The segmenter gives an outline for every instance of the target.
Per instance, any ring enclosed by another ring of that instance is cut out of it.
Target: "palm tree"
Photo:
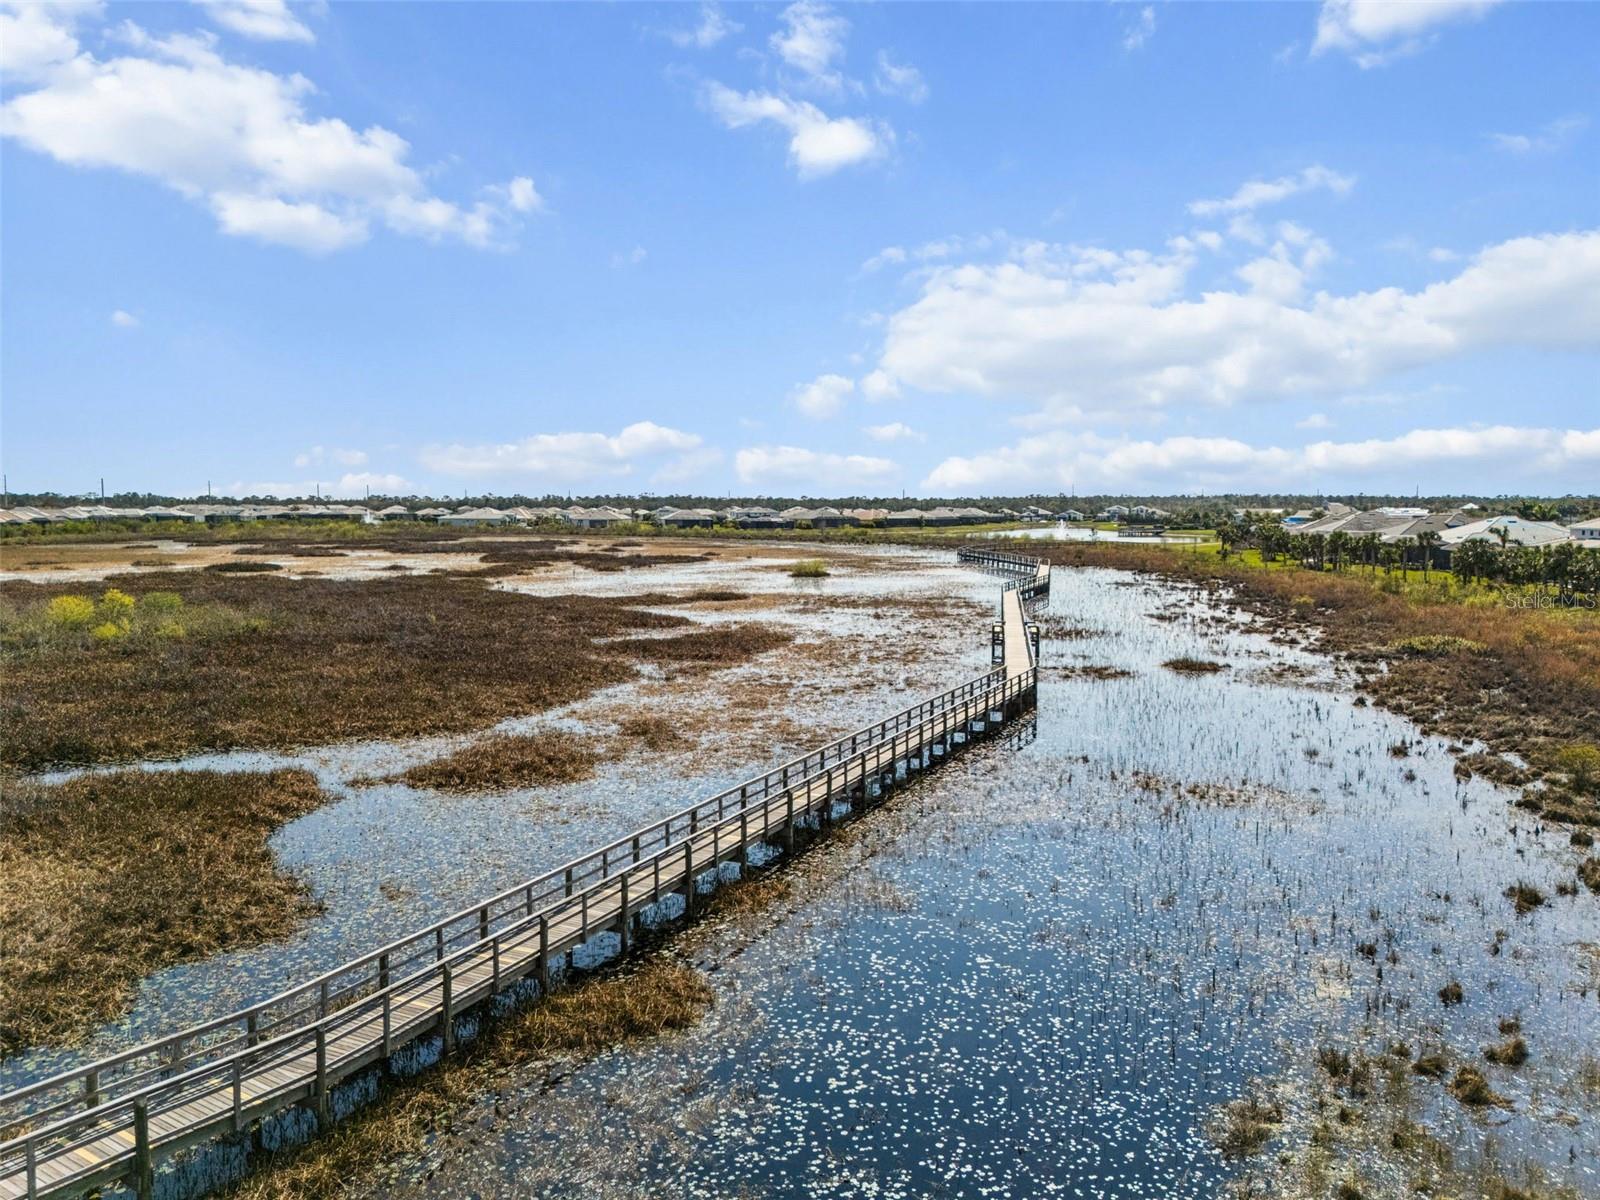
[[[1422,552],[1422,564],[1425,581],[1428,579],[1431,562],[1435,548],[1441,543],[1440,533],[1433,531],[1421,531],[1415,535],[1415,541]]]

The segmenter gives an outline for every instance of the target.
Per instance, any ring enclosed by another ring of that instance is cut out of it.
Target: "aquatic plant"
[[[1474,1107],[1500,1106],[1509,1107],[1509,1101],[1492,1089],[1483,1073],[1476,1066],[1464,1065],[1458,1069],[1454,1078],[1447,1086],[1452,1095],[1463,1104]]]
[[[793,578],[819,578],[828,576],[830,572],[827,563],[820,559],[800,560],[792,566],[789,573]]]
[[[1483,1055],[1486,1060],[1497,1065],[1517,1067],[1525,1063],[1530,1056],[1526,1040],[1520,1036],[1513,1036],[1498,1044],[1484,1048]]]
[[[1181,674],[1207,674],[1219,672],[1226,669],[1225,664],[1186,656],[1174,658],[1166,661],[1162,664],[1165,668]]]
[[[1542,891],[1533,884],[1523,880],[1519,880],[1504,890],[1505,897],[1512,900],[1518,915],[1525,915],[1548,902]]]

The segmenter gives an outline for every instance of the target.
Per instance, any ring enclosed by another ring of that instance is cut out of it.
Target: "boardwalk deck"
[[[67,1195],[119,1180],[148,1197],[155,1161],[184,1148],[247,1129],[260,1118],[299,1104],[328,1119],[330,1088],[423,1038],[440,1037],[445,1052],[452,1050],[456,1017],[530,977],[548,991],[553,960],[601,933],[615,934],[626,953],[640,911],[678,895],[692,917],[705,876],[726,861],[745,862],[755,846],[793,841],[797,826],[830,819],[841,802],[857,808],[1005,721],[1033,699],[1036,647],[1027,622],[1027,603],[1049,593],[1048,566],[1022,556],[964,548],[959,558],[1004,577],[1000,617],[1003,666],[649,827],[258,1005],[0,1096],[0,1200]]]

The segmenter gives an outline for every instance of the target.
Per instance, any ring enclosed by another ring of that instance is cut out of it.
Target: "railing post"
[[[548,996],[550,989],[548,922],[547,914],[541,914],[539,924],[538,972],[541,992],[541,997]]]
[[[793,790],[791,789],[786,792],[786,826],[785,831],[786,849],[791,855],[794,851],[796,842],[794,797]]]
[[[444,927],[441,925],[435,928],[436,961],[442,961],[444,957]]]
[[[621,955],[626,956],[630,948],[629,882],[629,873],[625,870],[620,877],[620,885],[619,940],[619,951]]]
[[[38,1194],[37,1185],[37,1150],[31,1135],[27,1140],[25,1146],[26,1195],[29,1200],[36,1200]]]
[[[239,1059],[235,1058],[232,1063],[231,1078],[231,1091],[232,1095],[231,1114],[231,1127],[234,1134],[239,1133],[241,1126],[242,1102],[242,1064]]]
[[[319,1129],[325,1128],[329,1122],[329,1112],[327,1078],[326,1032],[322,1026],[315,1026],[315,1083],[314,1110]]]
[[[258,1014],[253,1011],[246,1015],[246,1046],[253,1047],[259,1039],[258,1026]]]
[[[325,1017],[328,1013],[329,995],[329,980],[325,978],[320,982],[318,1003],[319,1013],[319,1017]]]
[[[134,1189],[139,1200],[153,1200],[153,1165],[150,1141],[148,1103],[141,1098],[134,1101],[133,1108],[135,1151],[133,1170]]]
[[[686,840],[684,844],[685,862],[685,918],[693,915],[695,903],[695,877],[693,861],[693,845],[692,840]]]
[[[568,867],[565,872],[565,896],[570,897],[573,892],[574,881],[572,868]]]
[[[382,1001],[382,1043],[383,1055],[386,1060],[392,1056],[392,994],[385,990]]]
[[[489,932],[489,908],[486,904],[479,908],[479,941],[484,940],[488,938]]]
[[[500,940],[497,936],[491,943],[492,961],[492,994],[498,995],[500,991]]]
[[[91,1070],[85,1075],[84,1086],[84,1101],[86,1109],[97,1106],[100,1100],[99,1091],[99,1070]]]
[[[452,970],[449,962],[442,965],[441,983],[442,995],[441,1027],[443,1038],[443,1053],[447,1055],[453,1052],[454,1048],[452,977]]]
[[[378,956],[378,985],[380,989],[385,989],[389,986],[390,964],[389,954],[385,952]]]

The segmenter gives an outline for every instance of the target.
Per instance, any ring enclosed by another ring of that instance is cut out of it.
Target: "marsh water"
[[[1502,890],[1522,878],[1551,895],[1573,867],[1565,833],[1532,827],[1491,783],[1457,779],[1446,745],[1367,705],[1326,662],[1177,587],[1088,569],[1055,574],[1035,730],[955,760],[795,866],[795,900],[749,933],[707,931],[685,949],[714,979],[718,1002],[690,1033],[612,1052],[575,1069],[530,1067],[378,1190],[380,1195],[1211,1196],[1247,1166],[1223,1158],[1205,1127],[1255,1077],[1276,1087],[1290,1127],[1316,1120],[1314,1047],[1407,1044],[1473,1062],[1507,1015],[1519,1018],[1533,1057],[1517,1071],[1488,1068],[1508,1107],[1464,1108],[1437,1081],[1417,1080],[1405,1108],[1464,1162],[1515,1175],[1532,1164],[1547,1179],[1592,1196],[1600,1166],[1594,1099],[1579,1078],[1600,1048],[1600,922],[1587,892],[1518,917]],[[1353,1144],[1334,1154],[1339,1169],[1360,1170],[1372,1196],[1405,1191],[1404,1172]],[[1184,654],[1225,664],[1213,675],[1182,677],[1161,665]],[[1436,994],[1451,979],[1463,984],[1465,1002],[1446,1008]]]
[[[382,1196],[1211,1196],[1252,1164],[1225,1159],[1206,1130],[1219,1106],[1261,1079],[1276,1089],[1289,1130],[1318,1121],[1316,1047],[1406,1044],[1478,1064],[1501,1019],[1517,1017],[1533,1057],[1518,1069],[1484,1067],[1506,1107],[1466,1108],[1436,1080],[1415,1080],[1405,1108],[1457,1156],[1514,1175],[1531,1165],[1581,1195],[1600,1194],[1600,1142],[1588,1070],[1600,1068],[1600,925],[1594,895],[1558,896],[1576,861],[1564,830],[1540,828],[1483,779],[1459,779],[1447,745],[1360,701],[1354,680],[1324,658],[1193,590],[1112,571],[1055,571],[1035,721],[929,774],[785,869],[790,896],[757,918],[724,917],[683,934],[679,950],[708,973],[718,999],[693,1029],[574,1063],[524,1065],[435,1140],[422,1161],[399,1163],[369,1190]],[[273,844],[286,863],[305,871],[328,910],[301,939],[163,973],[103,1045],[263,991],[474,895],[729,779],[615,774],[572,794],[449,803],[406,789],[346,789],[343,800],[284,829]],[[290,755],[341,788],[363,755],[403,761],[425,751],[414,744]],[[388,862],[426,860],[448,884],[373,906]],[[1341,1151],[1378,1196],[1404,1191],[1404,1173],[1353,1142]],[[983,668],[981,631],[950,644],[949,683]],[[938,567],[933,586],[993,602],[993,580]],[[1502,892],[1519,879],[1535,884],[1552,902],[1520,917]],[[1212,661],[1222,670],[1185,676],[1162,665],[1184,656]],[[893,688],[861,697],[863,721],[887,712]],[[228,755],[227,765],[276,764],[286,756]],[[1437,990],[1458,980],[1465,1001],[1444,1007]],[[500,847],[486,860],[477,832],[494,826]]]

